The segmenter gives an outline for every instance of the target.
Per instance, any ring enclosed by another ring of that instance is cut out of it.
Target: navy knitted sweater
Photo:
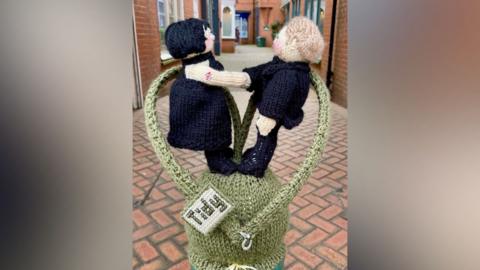
[[[231,144],[231,120],[225,96],[222,88],[208,85],[185,77],[184,68],[172,85],[170,96],[170,128],[167,139],[170,145],[179,148],[184,148],[194,150],[206,150],[211,151],[226,148]],[[182,60],[182,66],[199,63],[208,60],[211,67],[217,70],[224,70],[223,66],[220,62],[216,61],[212,53],[206,53],[187,59]]]
[[[309,64],[304,62],[286,62],[275,56],[272,61],[258,66],[244,69],[243,71],[248,73],[251,79],[251,85],[247,90],[251,91],[255,90],[253,96],[260,114],[276,120],[288,130],[300,124],[303,119],[304,114],[302,108],[308,95],[310,80],[309,74],[310,70]]]

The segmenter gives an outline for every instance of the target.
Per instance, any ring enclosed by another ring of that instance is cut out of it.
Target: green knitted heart
[[[188,239],[189,259],[192,266],[199,270],[223,270],[232,264],[245,265],[254,267],[258,270],[271,270],[285,257],[285,246],[282,241],[288,226],[288,205],[308,179],[321,156],[327,140],[327,134],[329,123],[329,91],[325,84],[318,74],[311,72],[310,78],[319,102],[318,123],[312,144],[308,151],[305,159],[287,184],[282,185],[270,170],[266,171],[264,178],[259,179],[254,177],[237,173],[227,176],[206,172],[195,182],[189,171],[182,167],[175,159],[160,129],[156,113],[156,103],[159,90],[182,69],[180,65],[164,72],[152,81],[145,99],[145,122],[148,134],[153,147],[164,168],[172,178],[181,192],[185,195],[187,205],[192,202],[207,184],[211,184],[234,204],[234,210],[211,232],[205,236],[186,223],[185,227]],[[227,90],[225,94],[231,115],[234,128],[234,160],[238,162],[241,158],[248,132],[255,110],[255,100],[251,97],[242,122],[239,111],[231,94]],[[242,248],[242,237],[240,233],[254,234],[252,248],[246,252]]]

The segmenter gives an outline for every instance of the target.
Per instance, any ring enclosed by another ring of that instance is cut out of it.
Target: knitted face
[[[285,30],[283,29],[282,29],[277,36],[273,42],[272,48],[273,50],[275,55],[279,56],[281,53],[286,44]]]
[[[296,40],[288,37],[287,31],[287,27],[283,27],[276,38],[273,43],[273,48],[274,54],[283,60],[287,62],[302,61],[306,61],[302,56],[297,48],[297,44]]]
[[[287,62],[300,61],[313,63],[318,62],[321,58],[324,46],[324,40],[316,24],[312,21],[305,17],[297,16],[290,20],[288,24],[282,28],[274,42],[273,47],[274,52],[278,57]]]
[[[204,28],[205,40],[205,48],[206,48],[204,52],[208,52],[213,51],[214,45],[215,35],[211,33],[211,29],[207,27],[208,28]]]

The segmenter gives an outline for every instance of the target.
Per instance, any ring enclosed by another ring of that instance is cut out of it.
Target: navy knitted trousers
[[[251,175],[258,177],[263,177],[268,165],[272,158],[277,145],[278,133],[279,129],[281,125],[277,124],[270,132],[267,136],[263,136],[257,131],[257,140],[255,146],[249,149],[243,154],[241,163],[238,167],[238,171],[244,174]]]
[[[209,151],[205,151],[205,155],[207,162],[209,168],[212,173],[219,173],[227,176],[237,171],[237,165],[232,161],[233,153],[233,149],[226,147],[228,148],[224,148],[217,150]]]

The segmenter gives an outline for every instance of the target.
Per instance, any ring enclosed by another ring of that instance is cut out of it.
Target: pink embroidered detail
[[[213,75],[212,74],[210,71],[205,74],[205,79],[209,81],[210,80],[211,80]]]

